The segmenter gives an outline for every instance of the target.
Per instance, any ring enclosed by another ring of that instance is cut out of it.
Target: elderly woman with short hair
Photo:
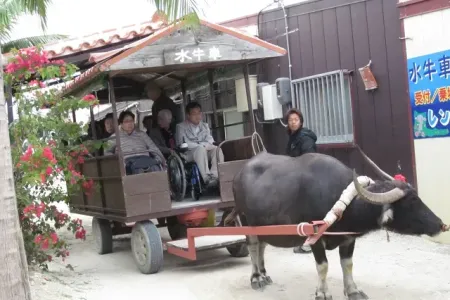
[[[173,121],[172,112],[168,109],[163,109],[158,112],[157,121],[158,128],[152,128],[149,132],[150,137],[166,158],[170,155],[171,151],[176,147],[175,136],[175,125]]]

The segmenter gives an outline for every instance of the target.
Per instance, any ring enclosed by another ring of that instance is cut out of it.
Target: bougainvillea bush
[[[47,263],[56,256],[65,260],[69,253],[69,245],[56,231],[64,227],[74,234],[77,239],[85,239],[86,233],[81,220],[72,218],[67,214],[57,208],[56,203],[61,202],[68,203],[69,195],[82,191],[88,196],[93,192],[94,184],[77,171],[77,165],[82,164],[89,151],[81,141],[87,125],[74,123],[71,118],[73,110],[84,109],[97,104],[97,99],[91,95],[80,98],[60,98],[58,90],[51,87],[46,88],[45,82],[60,82],[70,80],[76,70],[75,66],[59,61],[50,61],[45,52],[37,48],[15,51],[5,67],[5,82],[13,87],[14,102],[17,106],[18,118],[10,127],[11,148],[14,167],[14,173],[19,215],[29,264],[47,268]]]

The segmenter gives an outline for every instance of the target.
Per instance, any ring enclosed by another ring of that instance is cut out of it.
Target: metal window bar
[[[294,101],[293,102],[294,107],[300,109],[305,117],[304,126],[313,130],[318,136],[317,144],[344,143],[350,143],[354,141],[352,108],[351,104],[350,83],[349,72],[346,70],[338,70],[330,72],[302,78],[298,79],[292,81]]]

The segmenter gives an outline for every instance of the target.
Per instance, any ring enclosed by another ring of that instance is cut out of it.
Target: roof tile
[[[126,26],[119,28],[106,30],[96,33],[76,38],[71,38],[47,44],[44,46],[44,50],[48,52],[48,56],[52,59],[73,54],[78,52],[90,50],[132,39],[149,35],[166,26],[165,21],[159,21],[153,22],[147,22]]]

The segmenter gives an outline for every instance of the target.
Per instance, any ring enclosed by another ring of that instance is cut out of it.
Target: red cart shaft
[[[172,254],[192,260],[196,260],[196,252],[195,237],[210,236],[232,236],[243,235],[247,236],[251,235],[258,236],[264,236],[287,235],[308,237],[304,245],[313,245],[323,235],[345,235],[358,234],[355,232],[326,232],[329,226],[328,224],[323,221],[314,221],[311,223],[301,223],[297,225],[282,225],[260,226],[224,227],[211,227],[189,228],[187,231],[187,239],[188,245],[187,250],[169,245],[167,245],[167,251]]]

